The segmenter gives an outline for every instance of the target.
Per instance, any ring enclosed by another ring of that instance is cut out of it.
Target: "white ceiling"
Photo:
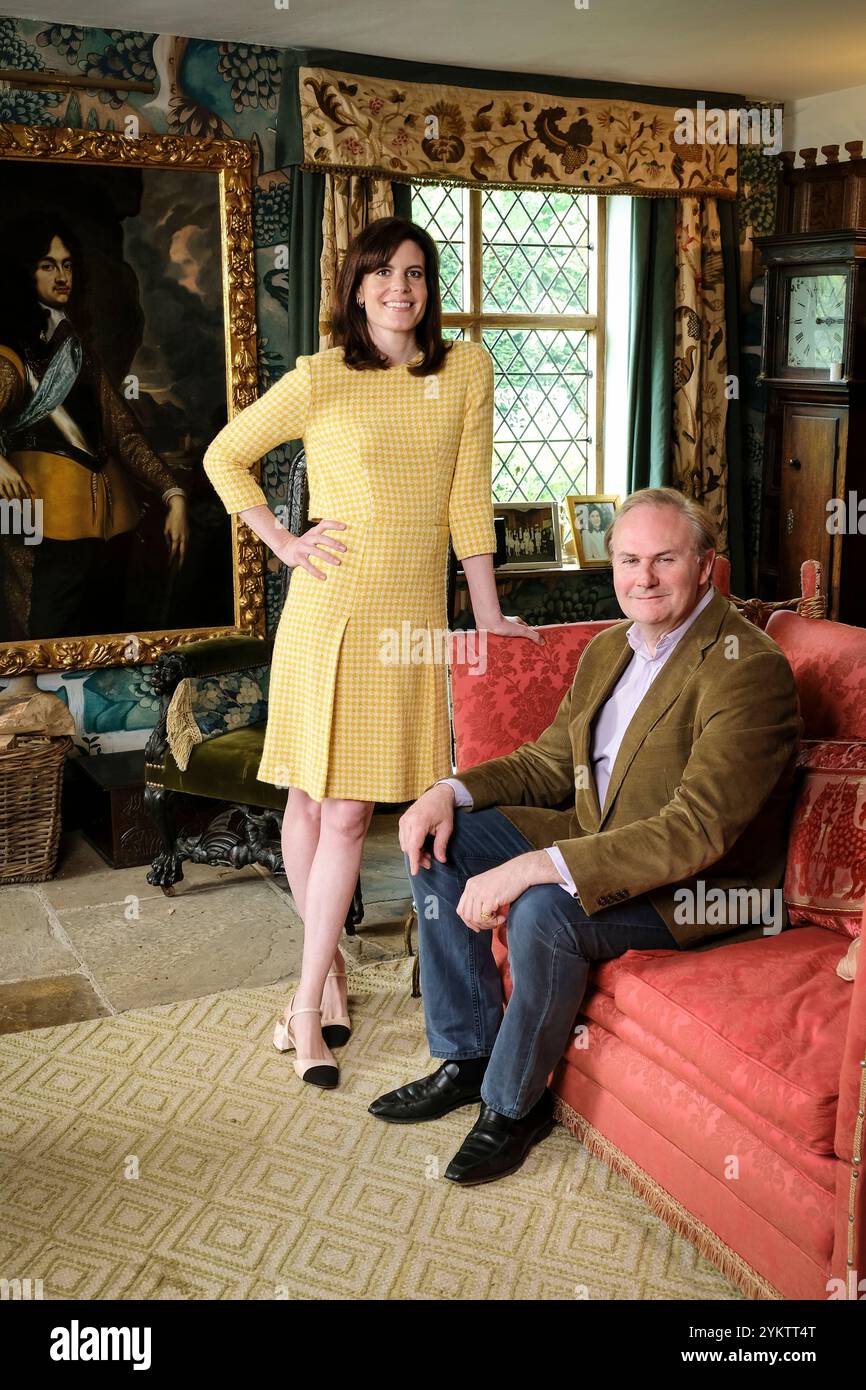
[[[786,101],[866,83],[866,5],[863,0],[834,0],[831,5],[802,0],[584,0],[589,8],[576,10],[574,0],[362,0],[256,0],[245,9],[234,0],[47,0],[24,9],[20,0],[10,0],[18,17],[204,38],[247,41],[279,47],[323,47],[427,62],[734,93]]]

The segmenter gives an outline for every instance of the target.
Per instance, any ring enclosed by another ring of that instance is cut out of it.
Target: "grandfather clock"
[[[866,230],[790,231],[754,239],[766,267],[761,372],[759,376],[768,392],[764,448],[764,478],[759,585],[761,596],[783,598],[799,593],[799,565],[809,557],[822,561],[830,618],[866,626],[866,268]]]

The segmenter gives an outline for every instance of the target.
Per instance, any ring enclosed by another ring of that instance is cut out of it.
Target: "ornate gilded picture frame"
[[[251,146],[242,141],[0,124],[0,675],[152,663],[161,652],[193,640],[238,633],[265,635],[263,543],[222,506],[201,466],[204,451],[228,418],[258,397]]]

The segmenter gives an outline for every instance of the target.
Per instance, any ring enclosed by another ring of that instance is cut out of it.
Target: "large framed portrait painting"
[[[246,142],[4,125],[0,132],[0,674],[146,662],[180,642],[232,632],[264,633],[264,592],[257,538],[227,515],[201,468],[204,451],[232,412],[257,396],[251,152]]]

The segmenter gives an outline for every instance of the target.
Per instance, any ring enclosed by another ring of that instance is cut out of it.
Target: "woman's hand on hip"
[[[346,523],[336,520],[323,519],[299,536],[288,535],[276,553],[283,562],[292,568],[300,566],[319,579],[326,579],[328,574],[312,563],[312,559],[323,560],[332,565],[339,565],[341,561],[337,552],[346,551],[347,546],[341,541],[324,534],[328,529],[346,529]]]

